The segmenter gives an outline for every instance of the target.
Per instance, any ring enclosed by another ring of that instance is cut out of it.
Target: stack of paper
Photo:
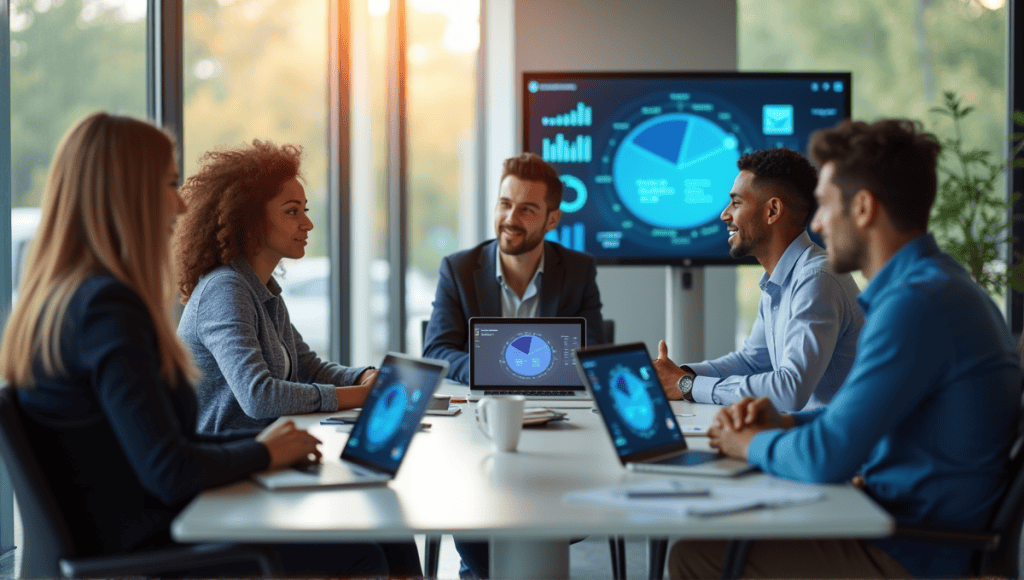
[[[820,487],[770,480],[766,484],[754,485],[704,484],[687,481],[665,479],[637,484],[571,492],[564,497],[568,501],[651,511],[682,516],[705,516],[720,515],[762,508],[787,506],[813,502],[824,498],[825,494]]]

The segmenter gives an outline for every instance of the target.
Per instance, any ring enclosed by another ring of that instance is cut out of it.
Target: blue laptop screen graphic
[[[419,428],[419,423],[436,383],[437,373],[430,367],[418,366],[414,363],[392,359],[393,363],[381,367],[376,385],[367,397],[361,414],[349,437],[344,450],[344,455],[365,461],[391,471],[397,470],[412,438]]]
[[[676,442],[682,439],[671,408],[663,393],[646,351],[622,351],[600,355],[586,355],[581,362],[587,376],[596,403],[603,416],[617,452],[621,455],[627,455]]]
[[[476,387],[485,386],[524,386],[579,387],[581,383],[573,362],[572,352],[583,346],[580,325],[548,323],[535,325],[519,324],[476,324],[472,342],[473,354],[473,383]]]

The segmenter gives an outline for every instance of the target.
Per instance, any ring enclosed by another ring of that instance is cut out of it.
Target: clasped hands
[[[780,414],[767,397],[756,398],[746,397],[722,409],[715,417],[708,431],[710,446],[731,457],[747,460],[749,445],[755,435],[763,431],[773,429],[787,429],[795,426],[793,416]]]

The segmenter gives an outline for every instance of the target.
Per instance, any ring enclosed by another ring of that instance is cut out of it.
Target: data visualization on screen
[[[548,239],[577,250],[594,254],[600,263],[731,263],[725,225],[720,218],[738,171],[736,162],[744,153],[771,147],[786,147],[804,153],[812,131],[831,126],[850,116],[850,74],[842,73],[565,73],[524,73],[524,148],[540,155],[557,169],[565,186],[560,224],[548,234]]]
[[[581,359],[581,366],[585,373],[596,403],[601,411],[614,444],[622,456],[655,448],[678,441],[682,438],[669,403],[661,391],[661,387],[646,350],[635,351],[627,351],[604,354],[589,353]]]
[[[473,382],[474,386],[532,386],[555,387],[580,386],[581,382],[574,366],[572,352],[583,346],[583,329],[581,323],[564,324],[547,322],[542,319],[527,319],[521,323],[510,323],[478,324],[474,326],[471,349]]]

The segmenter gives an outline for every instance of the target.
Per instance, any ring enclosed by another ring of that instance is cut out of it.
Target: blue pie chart
[[[375,449],[384,445],[397,431],[404,415],[408,397],[406,389],[400,382],[388,386],[374,404],[371,410],[371,414],[366,429],[366,437],[370,445]]]
[[[655,418],[653,402],[647,392],[646,384],[632,373],[628,371],[621,371],[613,374],[610,388],[616,411],[626,424],[628,428],[639,434],[650,430],[654,423]]]
[[[552,352],[548,344],[542,338],[532,335],[524,335],[516,338],[505,348],[505,361],[510,370],[519,375],[527,377],[537,376],[547,370],[552,360]]]
[[[738,139],[708,119],[687,113],[671,113],[652,118],[638,125],[627,134],[615,154],[612,170],[616,191],[624,206],[640,219],[653,226],[676,229],[691,228],[716,220],[728,202],[733,180],[738,172],[736,163],[740,155]]]

